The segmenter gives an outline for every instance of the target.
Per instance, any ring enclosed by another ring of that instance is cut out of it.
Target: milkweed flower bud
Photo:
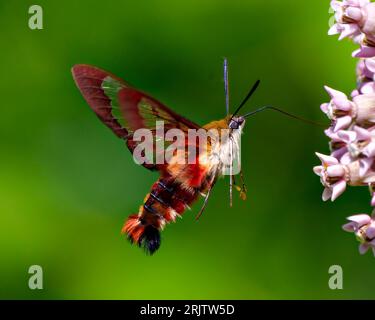
[[[315,153],[321,160],[323,165],[314,167],[314,173],[321,177],[321,182],[325,188],[322,197],[323,201],[327,201],[329,198],[333,201],[336,199],[346,190],[347,182],[349,178],[349,174],[347,168],[343,165],[341,165],[337,159],[333,157]]]
[[[364,254],[371,248],[375,257],[375,217],[374,212],[371,218],[368,214],[361,214],[352,216],[347,218],[350,222],[342,226],[344,231],[355,233],[356,238],[360,243],[359,250],[361,254]]]
[[[333,89],[325,85],[326,92],[327,91],[331,98],[331,100],[329,103],[325,103],[321,105],[321,109],[328,117],[333,122],[332,125],[333,132],[337,132],[339,130],[348,128],[353,121],[355,114],[355,106],[353,102],[349,100],[345,94],[339,91]]]
[[[361,94],[354,97],[352,102],[344,93],[333,89],[325,85],[325,88],[331,98],[330,102],[321,105],[321,109],[332,121],[332,127],[333,133],[343,129],[347,129],[353,122],[359,125],[370,126],[375,124],[375,94]]]
[[[337,199],[346,189],[347,185],[354,186],[362,186],[375,182],[375,171],[369,170],[361,177],[361,164],[359,160],[346,164],[340,163],[336,158],[318,153],[316,154],[323,164],[313,168],[314,173],[321,177],[321,182],[325,188],[322,197],[323,201],[326,201],[330,199],[333,201]]]

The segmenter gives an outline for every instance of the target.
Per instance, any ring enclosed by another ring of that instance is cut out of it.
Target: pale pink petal
[[[328,112],[329,103],[325,103],[321,105],[320,108],[323,113],[327,114]]]
[[[323,164],[328,166],[330,165],[334,165],[339,163],[337,159],[333,157],[322,154],[316,152],[317,157],[320,159]]]
[[[365,83],[362,85],[361,89],[361,93],[364,94],[371,94],[375,93],[375,84],[372,80],[371,82]]]
[[[339,24],[335,24],[329,29],[328,34],[329,35],[335,35],[340,33],[340,29],[338,25]]]
[[[359,21],[362,19],[362,13],[360,9],[358,8],[352,7],[350,7],[346,9],[346,16],[347,16],[354,20]]]
[[[367,224],[371,222],[371,217],[366,214],[360,214],[358,215],[354,215],[347,218],[347,220],[357,223],[359,227],[360,227]]]
[[[364,7],[371,2],[369,1],[371,0],[355,0],[358,2],[358,6],[360,7]]]
[[[352,118],[349,116],[345,116],[337,119],[333,130],[336,132],[342,129],[346,129],[351,123],[352,122]]]
[[[371,240],[375,238],[375,225],[374,223],[369,227],[368,227],[366,231],[366,235],[370,240],[371,238]]]
[[[344,0],[340,3],[344,6],[350,7],[348,6],[359,7],[360,5],[360,0]]]
[[[362,153],[368,157],[374,157],[375,155],[375,141],[374,141],[370,143],[363,149]]]
[[[372,79],[374,75],[374,72],[369,69],[372,68],[372,64],[371,63],[367,64],[366,60],[373,60],[371,59],[360,59],[358,63],[356,69],[356,71],[358,78],[363,78],[363,77],[367,78]],[[369,64],[370,68],[368,66]]]
[[[360,166],[359,173],[360,177],[364,177],[370,168],[373,162],[373,159],[371,158],[360,159]]]
[[[362,243],[364,244],[360,244],[359,249],[360,254],[362,255],[366,253],[370,247],[367,243]]]
[[[340,10],[342,4],[341,1],[332,0],[330,4],[333,10],[334,9],[336,11]]]
[[[334,15],[335,19],[338,23],[338,28],[340,31],[341,33],[344,29],[344,25],[345,24],[341,23],[342,19],[343,16],[341,11],[336,11],[336,13]]]
[[[343,93],[337,90],[331,88],[327,86],[324,86],[325,89],[332,99],[336,98],[341,99],[339,98],[343,99],[347,99],[347,96]]]
[[[363,43],[364,35],[361,33],[359,33],[355,35],[352,38],[353,42],[356,44],[361,45]]]
[[[322,200],[325,201],[329,200],[330,199],[332,195],[332,191],[331,189],[326,187],[323,192],[322,196]]]
[[[331,127],[325,130],[324,129],[324,133],[326,134],[326,136],[333,140],[339,141],[342,140],[338,137],[337,133],[334,133]]]
[[[323,170],[323,166],[315,166],[313,169],[314,173],[319,176],[321,176]]]
[[[353,131],[345,130],[341,130],[337,132],[338,137],[343,141],[347,143],[350,143],[356,140],[357,138],[357,133]]]
[[[375,207],[375,193],[373,193],[371,201],[371,206]]]
[[[351,97],[353,98],[359,95],[360,94],[359,90],[356,89],[351,92]]]
[[[339,37],[339,40],[341,40],[347,37],[348,37],[352,36],[358,32],[359,32],[359,26],[358,28],[357,24],[345,24],[343,29]]]
[[[374,171],[370,169],[366,173],[362,178],[362,182],[365,184],[374,184],[375,182],[375,171]]]
[[[332,192],[331,201],[334,201],[345,191],[346,187],[346,181],[343,180],[336,183],[332,186]]]
[[[353,130],[357,133],[357,139],[360,140],[370,140],[371,138],[371,132],[368,130],[364,128],[358,126],[354,126]]]
[[[345,175],[345,171],[343,166],[339,164],[337,165],[333,165],[328,167],[327,169],[327,173],[329,177],[343,177]]]
[[[363,46],[361,48],[353,52],[352,56],[358,58],[368,58],[375,57],[375,47],[371,47]]]
[[[367,68],[370,72],[375,73],[375,59],[367,59],[365,60],[364,61],[364,62]]]
[[[364,34],[366,34],[367,35],[365,36],[371,40],[373,40],[374,36],[375,26],[375,20],[374,22],[375,16],[375,6],[373,2],[365,7],[365,15],[366,15],[362,22],[363,22],[361,27]]]
[[[342,226],[343,230],[349,232],[354,232],[356,229],[356,224],[352,222],[351,222],[349,223],[348,223]]]
[[[335,159],[340,159],[340,161],[342,164],[346,164],[345,163],[341,161],[342,157],[347,153],[347,147],[343,147],[341,148],[340,148],[332,152],[331,156],[337,158]]]
[[[353,162],[353,160],[349,152],[346,152],[341,158],[340,160],[341,164],[346,165],[348,165]]]
[[[344,111],[350,111],[352,108],[352,103],[346,98],[333,98],[332,101],[334,105],[336,108],[337,109]]]

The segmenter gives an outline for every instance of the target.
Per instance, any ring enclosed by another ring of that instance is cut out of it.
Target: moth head
[[[229,121],[228,125],[230,129],[239,129],[244,126],[245,122],[245,118],[241,116],[234,116],[230,118]]]

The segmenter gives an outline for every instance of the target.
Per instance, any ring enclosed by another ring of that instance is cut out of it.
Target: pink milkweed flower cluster
[[[329,31],[329,35],[339,34],[339,41],[347,37],[359,44],[361,48],[352,53],[354,57],[363,58],[367,58],[375,56],[375,3],[370,2],[370,0],[349,0],[339,1],[333,0],[331,2],[331,6],[335,13],[335,18],[336,22]]]
[[[357,88],[351,92],[350,98],[344,93],[326,86],[325,89],[330,97],[330,101],[321,105],[321,109],[331,121],[331,126],[324,132],[330,140],[330,155],[325,155],[320,153],[316,153],[322,164],[313,168],[314,172],[319,176],[324,188],[322,197],[324,201],[330,200],[335,201],[350,186],[369,186],[371,199],[370,204],[374,209],[372,217],[364,214],[348,217],[349,222],[343,226],[344,230],[354,232],[360,243],[360,253],[363,254],[371,248],[375,256],[375,3],[368,0],[348,0],[340,1],[332,0],[331,6],[335,13],[336,22],[329,30],[328,35],[339,34],[339,40],[349,38],[361,46],[352,56],[359,59],[356,70],[357,80]]]
[[[360,243],[359,250],[361,254],[364,254],[371,248],[375,257],[375,214],[373,213],[371,217],[366,214],[361,214],[353,216],[347,218],[350,222],[344,225],[343,228],[346,231],[355,233],[356,237]]]

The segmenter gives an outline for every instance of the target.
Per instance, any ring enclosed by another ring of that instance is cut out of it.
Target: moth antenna
[[[264,106],[266,107],[262,107],[254,111],[248,113],[243,116],[243,118],[247,118],[248,117],[267,110],[271,110],[276,111],[284,115],[297,120],[313,125],[326,128],[328,126],[327,125],[306,119],[290,113],[283,110],[279,108],[271,106]]]
[[[233,201],[233,143],[231,139],[230,142],[230,171],[229,175],[230,181],[229,195],[230,201],[230,207],[232,207]]]
[[[224,89],[225,93],[226,111],[226,115],[230,114],[229,113],[229,89],[228,70],[228,62],[227,58],[224,58]],[[229,191],[229,195],[230,207],[232,207],[232,193],[233,185],[232,166],[232,143],[231,141],[230,153],[231,161],[231,165],[229,179],[230,187]]]
[[[225,97],[226,111],[226,115],[230,114],[229,113],[229,89],[228,72],[228,62],[227,58],[224,58],[224,62],[223,66],[224,72],[224,87]]]
[[[232,116],[231,119],[232,120],[234,116],[236,116],[241,109],[251,97],[257,89],[260,83],[260,80],[257,80],[245,98],[236,110]]]

